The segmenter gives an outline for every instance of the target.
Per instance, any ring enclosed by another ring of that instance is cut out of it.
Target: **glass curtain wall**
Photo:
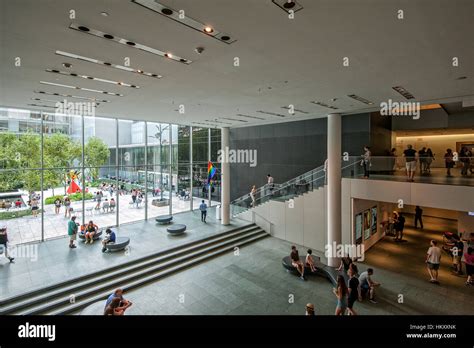
[[[220,147],[220,130],[160,123],[95,117],[68,115],[35,111],[0,108],[0,226],[7,227],[11,244],[18,244],[66,236],[68,219],[75,214],[78,223],[83,224],[91,220],[101,228],[150,219],[163,215],[173,214],[198,208],[201,199],[209,200],[209,188],[207,184],[207,164],[210,159],[218,171],[211,188],[213,206],[220,200],[220,166],[217,162],[217,152]]]

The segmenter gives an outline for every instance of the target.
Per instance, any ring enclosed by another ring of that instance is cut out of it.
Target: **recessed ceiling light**
[[[79,26],[78,29],[85,32],[89,32],[91,30],[87,27],[83,26]]]
[[[73,89],[81,90],[90,92],[99,93],[110,95],[123,97],[124,95],[117,93],[103,91],[92,89],[75,86],[60,84],[49,82],[44,81],[40,81],[40,84],[50,85],[52,86],[68,88]]]
[[[104,11],[100,13],[102,16],[107,17],[109,16],[109,13],[108,13]]]
[[[458,77],[457,80],[462,80],[467,79],[467,76],[460,76],[462,77]]]
[[[265,120],[265,118],[249,115],[238,113],[240,114],[236,114],[236,116],[248,118],[252,119]]]
[[[116,35],[111,39],[107,39],[117,43],[131,47],[150,53],[160,56],[165,57],[166,53],[157,49],[138,43],[132,41],[124,38],[118,37]],[[98,30],[86,28],[87,30],[80,29],[85,27],[73,23],[68,27],[71,29],[80,31],[100,38],[104,38],[104,34],[105,35],[109,34]],[[192,63],[192,61],[188,59],[181,61],[182,57],[179,57],[175,55],[170,58],[175,61],[183,63],[188,64]]]
[[[339,109],[337,107],[329,105],[325,103],[317,101],[313,101],[309,102],[312,103],[316,105],[331,109],[335,110]]]
[[[368,105],[373,105],[374,103],[366,99],[354,94],[349,95],[347,96],[353,99]]]
[[[263,111],[259,110],[255,112],[269,115],[279,117],[287,117],[287,115],[285,115],[273,112]]]
[[[165,56],[169,58],[173,58],[172,54],[170,53],[165,53]]]
[[[70,73],[62,71],[47,69],[45,70],[48,72],[55,73],[59,74],[64,75],[75,77],[97,81],[112,84],[118,84],[121,86],[136,88],[139,88],[139,86],[132,87],[132,85],[127,83],[110,80],[95,77],[86,75],[82,75],[75,73]]]
[[[304,8],[298,3],[294,0],[272,0],[272,2],[283,10],[287,13],[294,13]]]
[[[103,34],[104,38],[110,39],[114,39],[114,36],[113,36],[109,34],[104,34],[104,36]]]
[[[391,87],[400,94],[407,99],[414,99],[415,97],[403,87],[401,86],[394,86],[396,87]]]
[[[63,65],[62,63],[63,67],[67,68],[71,68],[72,66],[72,64],[70,63],[63,63]]]
[[[63,56],[80,60],[101,65],[103,64],[104,65],[118,69],[139,74],[144,76],[158,78],[162,78],[162,76],[157,74],[152,73],[143,71],[142,69],[138,69],[114,64],[108,62],[104,62],[99,60],[83,56],[78,55],[71,53],[60,51],[56,51],[56,54]]]
[[[231,40],[229,35],[223,33],[210,26],[192,18],[186,14],[186,16],[180,16],[179,11],[169,8],[169,7],[159,3],[158,0],[131,0],[135,3],[166,17],[186,26],[212,37],[220,41],[225,43],[230,44],[237,40]]]

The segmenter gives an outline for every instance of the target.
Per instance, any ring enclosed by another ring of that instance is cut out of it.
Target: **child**
[[[308,249],[305,261],[305,266],[310,267],[312,273],[317,271],[317,269],[314,264],[314,261],[312,257],[312,250],[310,249]]]

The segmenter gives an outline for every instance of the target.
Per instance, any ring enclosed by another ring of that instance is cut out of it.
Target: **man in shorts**
[[[413,182],[416,169],[417,160],[416,158],[417,152],[412,147],[412,145],[407,145],[407,149],[403,152],[406,162],[406,166],[407,180]]]
[[[438,277],[438,272],[440,263],[441,255],[442,254],[441,250],[437,245],[437,241],[433,240],[431,240],[430,245],[430,247],[427,252],[427,259],[426,257],[427,268],[431,279],[430,280],[431,283],[439,284]]]
[[[72,216],[71,220],[68,223],[68,233],[70,241],[69,242],[69,248],[76,248],[76,246],[74,243],[77,237],[78,226],[75,221],[76,220],[76,216]]]

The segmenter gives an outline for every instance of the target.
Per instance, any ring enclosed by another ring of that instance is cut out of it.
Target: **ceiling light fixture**
[[[250,122],[246,120],[234,119],[236,118],[221,117],[220,119],[230,120],[233,121],[245,123],[246,123]]]
[[[142,69],[138,69],[124,66],[110,63],[87,57],[75,54],[62,51],[56,51],[55,53],[58,55],[71,58],[80,60],[96,64],[103,65],[121,70],[130,72],[135,73],[149,77],[160,78],[164,77],[161,75],[143,71]]]
[[[309,114],[309,112],[304,111],[300,109],[293,108],[293,111],[296,112],[302,113],[305,114]],[[283,106],[282,109],[290,110],[290,107],[288,106]]]
[[[105,17],[108,17],[110,15],[106,12],[104,11],[103,10],[100,14]]]
[[[45,105],[31,103],[26,105],[31,106],[38,107],[47,108],[56,109],[56,107],[55,106]]]
[[[272,0],[272,2],[280,8],[287,13],[294,13],[302,9],[304,8],[300,5],[300,4],[293,0]]]
[[[70,73],[53,69],[46,69],[45,71],[47,72],[59,74],[67,76],[69,76],[92,80],[111,84],[116,84],[122,86],[133,88],[141,88],[138,86],[122,82],[120,82],[93,77],[92,76],[82,75],[74,73]]]
[[[240,114],[236,114],[236,116],[247,118],[254,119],[262,120],[266,120],[265,118],[249,115],[238,113]]]
[[[414,99],[415,97],[403,87],[401,86],[396,86],[391,88],[393,89],[407,99]]]
[[[124,96],[123,94],[110,92],[103,91],[92,89],[75,86],[61,84],[43,81],[40,81],[40,84],[42,84],[60,87],[68,88],[73,89],[87,91],[89,92],[100,93],[115,96],[123,97]]]
[[[51,92],[39,91],[35,90],[34,93],[48,95],[55,96],[59,96],[67,98],[71,98],[78,99],[87,100],[95,102],[105,103],[109,103],[111,101],[105,100],[101,100],[94,98],[85,97],[79,96],[70,95],[66,94],[56,93]]]
[[[165,57],[166,53],[157,49],[138,43],[122,38],[114,36],[108,41],[113,41],[117,43],[131,47],[150,53],[163,57]],[[95,29],[92,29],[72,23],[68,28],[75,30],[95,36],[100,38],[104,38],[104,36],[108,34]],[[171,58],[175,61],[183,63],[189,64],[193,62],[189,60],[175,55]]]
[[[64,100],[62,101],[46,99],[36,98],[31,98],[31,100],[38,101],[54,103],[56,103],[54,104],[59,103],[64,104]],[[99,106],[100,104],[101,103],[93,102],[94,107],[95,106]]]
[[[230,44],[236,41],[236,39],[231,39],[230,35],[223,33],[217,30],[208,24],[204,24],[188,16],[181,16],[179,12],[175,10],[161,4],[155,0],[132,0],[132,2],[142,6],[148,9],[173,20],[177,22],[214,38],[220,41],[225,43]]]
[[[335,110],[339,109],[337,107],[329,105],[325,103],[317,101],[313,101],[309,102],[312,103],[316,105],[331,109]]]
[[[373,105],[374,103],[366,99],[361,97],[354,94],[350,94],[352,95],[346,95],[349,97],[353,99],[368,105]]]
[[[287,117],[287,115],[284,115],[277,113],[265,111],[258,110],[260,111],[256,111],[256,112],[269,115],[279,117]]]

